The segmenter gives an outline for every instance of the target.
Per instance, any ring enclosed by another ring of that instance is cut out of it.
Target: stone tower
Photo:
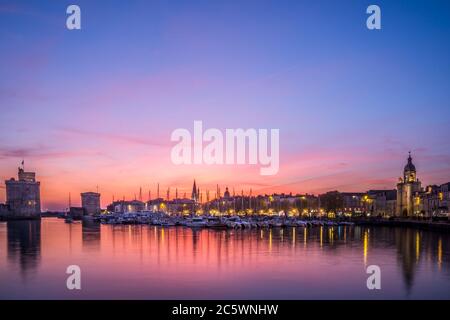
[[[421,191],[421,182],[417,178],[416,173],[416,169],[412,161],[411,153],[409,153],[407,163],[404,168],[403,174],[403,178],[399,178],[399,181],[397,185],[397,197],[396,212],[396,216],[403,217],[410,217],[415,215],[414,208],[414,198],[416,194]]]
[[[94,192],[84,192],[86,193],[81,193],[81,199],[82,207],[87,215],[94,215],[99,214],[101,213],[100,200],[100,193]]]
[[[40,219],[41,212],[40,195],[40,182],[36,181],[34,172],[25,172],[23,167],[18,169],[18,181],[13,178],[5,181],[6,189],[6,203],[9,207],[10,211],[9,219]]]

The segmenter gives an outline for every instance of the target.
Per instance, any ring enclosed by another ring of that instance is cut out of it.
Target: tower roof
[[[411,171],[409,172],[414,171],[415,173],[416,169],[413,163],[412,162],[411,152],[409,152],[409,155],[407,161],[408,161],[404,168],[405,173],[407,171]]]
[[[196,185],[196,182],[194,178],[193,188],[192,189],[191,199],[197,202],[199,194],[198,196],[199,191]]]

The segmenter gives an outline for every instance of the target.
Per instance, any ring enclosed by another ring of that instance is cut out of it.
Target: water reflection
[[[9,265],[4,265],[0,256],[0,270],[7,274],[18,273],[27,274],[41,269],[43,275],[52,281],[51,271],[62,270],[68,265],[80,262],[84,271],[90,278],[84,282],[83,297],[88,298],[260,298],[300,299],[307,298],[371,298],[371,292],[365,288],[366,275],[365,270],[368,265],[375,264],[381,267],[384,280],[382,298],[428,298],[430,294],[438,298],[450,298],[450,294],[447,289],[450,284],[450,261],[449,234],[412,229],[354,226],[249,230],[215,230],[174,227],[168,228],[149,226],[103,225],[90,221],[69,225],[58,219],[42,219],[42,241],[39,221],[8,222],[7,237],[3,237],[0,225],[0,243],[7,239]],[[17,291],[27,296],[28,292],[18,284],[13,283]],[[42,288],[36,289],[37,298],[46,293]],[[9,294],[0,288],[0,297]],[[9,280],[0,276],[1,281]]]
[[[8,260],[12,263],[18,265],[22,276],[25,277],[30,274],[35,272],[39,264],[41,252],[41,222],[36,220],[32,221],[11,221],[7,222],[7,242]]]
[[[82,239],[83,247],[93,250],[100,250],[101,231],[101,227],[100,223],[87,219],[83,219],[82,222]]]
[[[399,264],[401,266],[405,284],[408,293],[409,293],[413,284],[415,271],[417,266],[416,262],[420,256],[420,248],[417,244],[416,237],[416,232],[411,229],[401,230],[403,229],[395,230],[395,240],[397,247],[397,249]]]

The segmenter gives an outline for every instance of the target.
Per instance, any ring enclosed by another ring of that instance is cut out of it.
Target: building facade
[[[147,210],[147,204],[141,201],[137,200],[133,200],[129,201],[122,200],[120,201],[116,201],[108,205],[107,209],[109,212],[120,213],[134,213],[141,212]]]
[[[9,209],[8,219],[39,219],[41,214],[40,191],[40,182],[36,181],[34,172],[25,172],[23,168],[18,168],[18,180],[12,178],[5,181],[6,189],[6,204]]]
[[[450,182],[446,182],[448,183],[443,184],[440,186],[440,190],[438,194],[439,200],[439,206],[438,211],[439,209],[441,213],[449,213],[450,195]]]
[[[364,193],[354,192],[343,192],[342,195],[342,208],[345,214],[356,215],[363,213],[365,208],[364,202],[364,198],[365,194]]]
[[[363,198],[363,200],[365,207],[364,211],[372,216],[385,217],[390,217],[395,215],[396,211],[397,194],[397,190],[369,190]]]
[[[449,216],[449,211],[450,195],[449,190],[450,186],[450,182],[440,185],[433,185],[427,186],[423,192],[416,194],[414,201],[414,210],[416,215],[424,217],[443,216]]]

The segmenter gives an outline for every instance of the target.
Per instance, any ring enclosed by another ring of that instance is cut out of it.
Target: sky
[[[180,196],[191,191],[194,178],[202,191],[215,190],[216,184],[247,193],[262,194],[275,192],[318,193],[334,190],[347,191],[394,188],[410,150],[422,184],[440,184],[450,181],[450,142],[448,138],[450,117],[450,1],[269,1],[265,0],[167,1],[18,1],[0,0],[0,202],[5,201],[4,180],[16,176],[21,160],[25,159],[25,170],[36,171],[41,187],[42,209],[58,210],[67,206],[70,191],[73,205],[79,204],[79,192],[100,190],[103,207],[114,198],[133,199],[141,187],[146,199],[149,189],[156,197],[156,184],[160,183],[161,197],[170,186],[173,197],[177,188]],[[260,176],[258,165],[174,165],[171,160],[171,133],[179,127],[193,131],[194,120],[202,120],[204,128],[280,129],[280,170],[275,176]],[[76,3],[81,9],[81,30],[67,30],[66,7]],[[368,30],[366,9],[372,3],[381,7],[381,30]]]

